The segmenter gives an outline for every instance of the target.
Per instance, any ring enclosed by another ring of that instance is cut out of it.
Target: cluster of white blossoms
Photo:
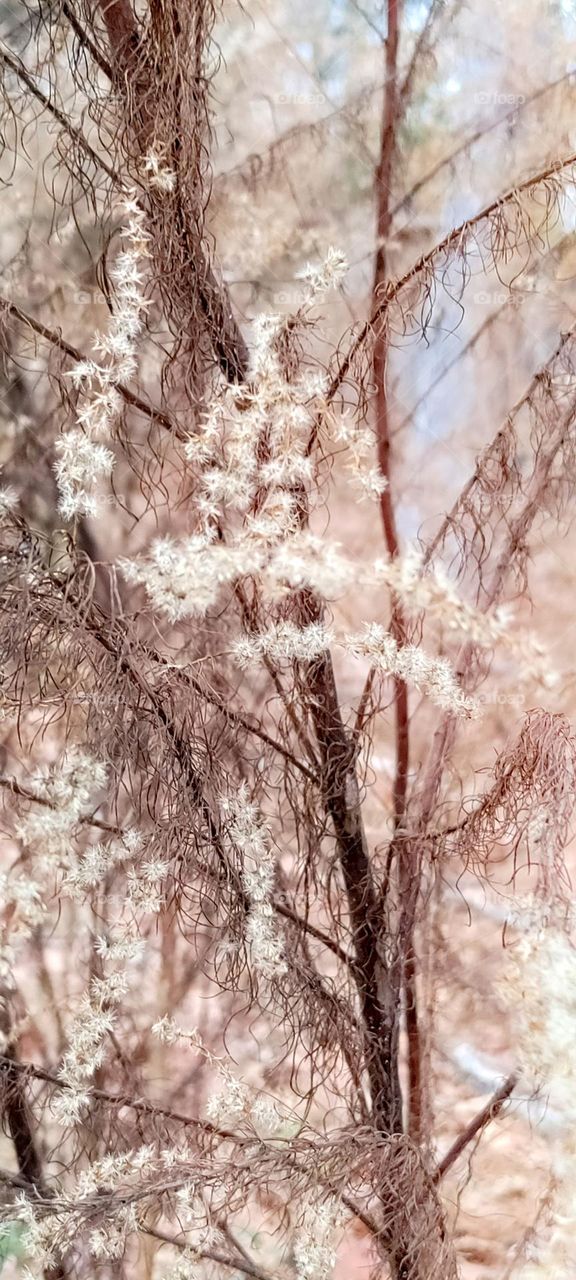
[[[180,1027],[173,1017],[165,1015],[152,1026],[152,1031],[163,1044],[172,1045],[182,1042],[203,1056],[214,1071],[218,1086],[208,1099],[207,1108],[208,1119],[216,1124],[231,1124],[242,1120],[250,1122],[260,1136],[276,1133],[281,1118],[275,1101],[232,1074],[225,1061],[213,1054],[204,1044],[196,1028],[189,1031]]]
[[[447,659],[430,657],[421,648],[411,645],[399,646],[394,637],[380,624],[367,624],[363,633],[346,637],[345,647],[356,656],[368,657],[375,668],[409,683],[430,697],[431,701],[444,710],[461,717],[470,717],[477,714],[478,708],[474,699],[465,694],[459,685],[452,667]]]
[[[0,1245],[4,1234],[8,1234],[15,1221],[19,1223],[22,1233],[22,1242],[29,1258],[34,1260],[41,1272],[48,1273],[52,1268],[56,1269],[59,1259],[64,1251],[75,1241],[80,1219],[73,1213],[42,1212],[24,1192],[16,1197],[13,1207],[12,1220],[0,1225]],[[25,1273],[29,1278],[33,1274],[27,1266]]]
[[[234,1076],[226,1068],[220,1068],[217,1075],[217,1087],[211,1094],[207,1102],[206,1115],[213,1124],[229,1126],[247,1122],[261,1139],[278,1135],[282,1125],[282,1117],[276,1101]]]
[[[163,163],[161,156],[156,152],[152,150],[147,153],[144,161],[143,170],[146,177],[147,185],[164,194],[168,194],[175,190],[177,181],[176,173]]]
[[[91,1077],[104,1061],[107,1041],[116,1024],[117,1012],[134,983],[130,967],[141,962],[144,946],[139,934],[141,916],[158,913],[164,904],[163,884],[169,868],[165,860],[142,856],[144,838],[138,830],[129,829],[117,840],[89,846],[67,872],[62,885],[63,892],[80,903],[103,886],[112,872],[130,862],[121,892],[116,895],[109,891],[106,896],[107,902],[117,909],[118,921],[111,929],[111,936],[96,937],[94,948],[104,970],[103,976],[92,979],[88,990],[81,995],[68,1032],[68,1046],[63,1056],[59,1075],[66,1087],[53,1101],[53,1112],[65,1124],[78,1121],[89,1103]]]
[[[4,516],[11,513],[17,505],[19,500],[19,496],[17,490],[10,484],[5,486],[0,486],[0,515]]]
[[[255,321],[251,370],[245,385],[225,388],[210,408],[198,432],[185,445],[185,454],[197,477],[195,508],[200,528],[190,537],[157,539],[139,560],[122,564],[127,579],[144,585],[154,607],[165,612],[173,622],[188,616],[202,616],[217,603],[222,588],[247,577],[259,577],[267,593],[274,597],[294,587],[308,586],[330,598],[354,581],[355,567],[330,546],[300,529],[297,495],[309,487],[315,473],[310,444],[315,425],[325,411],[326,379],[324,373],[305,369],[288,380],[279,351],[284,320],[278,315],[264,315]],[[304,311],[340,278],[344,260],[333,251],[323,267],[308,271],[309,292],[302,305]],[[225,517],[231,516],[235,531],[224,540],[219,534]]]
[[[335,441],[345,446],[347,454],[347,468],[353,479],[359,486],[360,498],[379,499],[388,487],[388,483],[379,466],[373,462],[376,449],[376,441],[374,431],[368,427],[359,423],[354,415],[342,414],[335,424],[333,434]]]
[[[222,586],[233,582],[247,573],[258,573],[263,563],[262,551],[255,545],[249,549],[245,547],[227,547],[218,541],[215,530],[177,540],[167,537],[154,540],[146,556],[138,561],[125,561],[122,566],[125,577],[130,581],[144,584],[155,609],[162,611],[174,622],[188,616],[202,616],[216,603]]]
[[[0,901],[4,917],[7,922],[6,929],[12,942],[17,938],[28,938],[38,926],[43,923],[46,909],[41,886],[28,875],[21,874],[11,875],[0,871]],[[4,932],[3,928],[0,932],[0,941]]]
[[[319,1201],[312,1201],[306,1208],[297,1232],[293,1247],[293,1252],[297,1277],[301,1280],[328,1280],[332,1273],[336,1260],[336,1246],[339,1230],[343,1221],[343,1207],[339,1201],[332,1197]]]
[[[518,1280],[571,1280],[576,1271],[576,949],[562,926],[554,923],[546,924],[541,910],[532,909],[529,926],[509,953],[510,965],[501,989],[511,1012],[516,1032],[519,1064],[529,1090],[545,1088],[554,1107],[564,1119],[556,1134],[552,1168],[554,1183],[547,1231],[531,1246],[529,1255],[518,1272]]]
[[[384,582],[401,600],[406,610],[411,613],[425,612],[427,618],[439,622],[450,631],[457,631],[474,643],[489,648],[501,642],[519,661],[519,679],[533,678],[547,687],[554,685],[557,677],[551,669],[548,655],[533,635],[523,630],[515,633],[511,629],[512,613],[509,606],[501,605],[487,611],[482,611],[462,600],[453,581],[449,578],[441,564],[430,570],[424,567],[422,552],[417,546],[409,546],[403,555],[393,559],[376,561],[373,567],[374,580]]]
[[[328,649],[334,638],[330,628],[321,623],[312,623],[302,627],[288,621],[281,621],[269,627],[263,631],[244,636],[233,645],[233,655],[236,662],[243,669],[256,661],[268,658],[277,663],[284,661],[310,661],[319,656]]]
[[[144,842],[142,834],[137,829],[126,829],[120,839],[89,845],[71,864],[67,870],[62,883],[62,892],[77,901],[83,901],[88,893],[102,884],[109,873],[116,868],[135,858],[142,848]]]
[[[55,894],[58,902],[67,897],[82,905],[105,890],[107,904],[116,923],[110,925],[110,935],[96,938],[94,948],[101,976],[94,977],[75,1003],[67,1030],[67,1047],[63,1055],[59,1072],[63,1087],[52,1102],[54,1115],[65,1125],[78,1121],[89,1104],[91,1078],[104,1060],[107,1041],[116,1021],[117,1013],[130,987],[129,966],[142,958],[143,943],[138,935],[141,914],[158,913],[165,901],[163,885],[169,869],[167,861],[146,854],[143,833],[129,827],[108,839],[77,846],[81,819],[94,817],[98,793],[106,786],[107,766],[80,748],[70,748],[59,761],[29,776],[27,790],[44,804],[33,807],[16,825],[18,837],[27,845],[32,875],[2,878],[0,886],[11,909],[8,917],[11,938],[21,932],[28,933],[45,919],[47,904]],[[123,873],[116,893],[113,873]],[[81,826],[89,832],[90,822]]]
[[[62,1123],[66,1124],[78,1121],[90,1101],[89,1086],[94,1073],[104,1062],[107,1038],[116,1025],[116,1009],[121,1003],[129,988],[127,974],[123,969],[112,973],[103,979],[93,979],[88,992],[84,992],[80,998],[74,1018],[68,1029],[68,1046],[62,1058],[59,1074],[66,1087],[55,1096],[52,1105],[55,1116]]]
[[[267,978],[280,976],[286,972],[287,966],[284,951],[284,941],[279,931],[272,902],[275,879],[275,858],[269,832],[262,822],[256,806],[250,801],[246,784],[242,784],[234,796],[226,797],[221,800],[221,810],[226,821],[228,837],[242,856],[242,882],[249,904],[246,922],[246,936],[254,969]]]
[[[307,264],[299,274],[298,278],[302,279],[308,285],[309,293],[306,301],[310,304],[321,300],[328,291],[339,286],[345,277],[348,265],[345,255],[339,250],[334,247],[330,247],[323,262],[319,264]]]
[[[488,646],[495,644],[505,636],[509,628],[511,618],[510,611],[505,605],[484,613],[462,600],[454,584],[440,565],[431,570],[424,570],[422,551],[416,546],[409,546],[403,555],[393,559],[377,561],[374,566],[375,577],[386,583],[394,593],[398,595],[409,612],[425,612],[428,618],[439,621],[449,630],[458,631],[479,645]]]
[[[107,772],[105,765],[81,749],[72,747],[55,763],[41,768],[27,776],[26,783],[30,791],[47,802],[46,806],[34,807],[17,823],[16,834],[23,843],[35,850],[35,866],[50,869],[56,859],[67,864],[72,850],[72,838],[82,817],[87,815],[94,808],[95,798],[106,784]]]
[[[56,1269],[58,1263],[81,1239],[90,1257],[98,1261],[109,1261],[124,1255],[129,1235],[140,1232],[142,1225],[138,1210],[139,1201],[156,1190],[159,1183],[173,1183],[184,1178],[185,1169],[193,1163],[194,1153],[187,1144],[174,1142],[165,1148],[144,1145],[133,1150],[108,1155],[93,1161],[80,1171],[66,1198],[60,1196],[58,1208],[54,1213],[43,1204],[23,1195],[16,1200],[12,1221],[17,1220],[23,1228],[23,1242],[27,1255],[43,1270]],[[191,1236],[195,1247],[198,1237],[203,1243],[211,1229],[206,1220],[206,1212],[198,1198],[193,1202],[194,1218],[187,1222],[184,1212],[188,1201],[177,1193],[180,1223],[185,1222],[187,1236]],[[96,1226],[94,1209],[101,1192],[99,1221]],[[112,1198],[111,1192],[121,1193]]]
[[[81,361],[70,369],[68,376],[81,393],[76,415],[76,425],[62,435],[56,445],[57,459],[54,467],[60,492],[59,509],[66,520],[78,516],[96,516],[101,508],[100,484],[112,474],[115,456],[106,444],[123,405],[118,386],[133,377],[136,370],[136,342],[142,330],[147,303],[143,295],[144,279],[141,268],[147,253],[148,236],[144,227],[144,215],[133,194],[128,194],[122,207],[125,220],[122,230],[123,249],[117,256],[109,274],[115,285],[116,308],[107,332],[95,335],[94,349],[105,357],[105,363],[90,359]]]

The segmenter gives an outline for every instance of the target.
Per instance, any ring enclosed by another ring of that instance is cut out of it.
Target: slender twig
[[[80,42],[87,49],[94,61],[110,81],[112,79],[112,70],[111,66],[80,22],[69,0],[61,0],[62,11]]]
[[[254,1264],[243,1252],[234,1257],[217,1250],[203,1248],[198,1251],[194,1250],[195,1257],[214,1262],[219,1266],[223,1266],[232,1270],[241,1272],[257,1280],[271,1280],[270,1273]],[[143,1228],[146,1235],[150,1236],[161,1242],[169,1244],[178,1249],[185,1250],[189,1247],[186,1242],[152,1227]]]
[[[511,1095],[518,1081],[518,1073],[513,1071],[495,1092],[491,1098],[469,1123],[456,1139],[438,1164],[433,1176],[435,1182],[439,1182],[445,1175],[468,1145],[473,1141],[476,1136],[480,1136],[489,1123],[495,1119],[500,1114]]]
[[[387,244],[392,225],[391,196],[400,108],[398,74],[398,60],[400,29],[398,0],[387,0],[387,38],[385,52],[386,79],[383,104],[380,155],[376,178],[376,201],[377,243],[372,294],[374,310],[387,282],[388,258]],[[394,988],[404,985],[409,1075],[409,1129],[413,1138],[419,1140],[422,1106],[421,1095],[419,1030],[413,964],[413,912],[414,892],[412,871],[407,872],[405,855],[401,849],[399,863],[401,913],[402,973],[398,973],[398,963],[393,966],[390,979]],[[388,335],[386,325],[382,325],[375,337],[373,352],[373,378],[375,386],[375,419],[379,468],[385,481],[385,487],[379,501],[385,542],[390,559],[397,557],[400,549],[394,504],[391,470],[391,431],[387,381],[388,363]],[[395,774],[393,788],[394,831],[398,832],[402,826],[406,807],[410,754],[408,690],[406,681],[395,677],[394,682],[395,741]],[[393,596],[390,632],[400,646],[406,641],[406,621],[400,600]],[[372,682],[367,682],[357,715],[357,727],[362,726]],[[388,861],[399,851],[393,840]],[[395,989],[392,999],[400,1005],[400,990]]]
[[[52,809],[58,809],[57,803],[32,791],[13,778],[0,775],[0,787],[8,790],[18,797],[32,803]],[[91,816],[81,815],[77,818],[79,823],[93,827],[112,835],[122,836],[122,829]]]
[[[96,152],[82,133],[73,123],[70,119],[42,90],[21,62],[4,48],[0,48],[0,59],[17,77],[24,84],[28,91],[54,118],[62,129],[101,170],[117,185],[125,187],[118,175],[105,159]]]
[[[346,354],[338,364],[326,393],[326,400],[329,404],[336,397],[350,370],[354,360],[375,330],[375,326],[383,322],[392,304],[415,279],[433,267],[436,260],[451,249],[462,245],[479,226],[496,214],[503,213],[507,205],[518,201],[522,195],[529,193],[539,186],[558,177],[565,170],[576,165],[576,152],[572,152],[562,158],[553,162],[508,190],[485,206],[475,215],[455,227],[439,242],[420,256],[403,274],[388,284],[384,298],[373,310],[350,343]],[[319,423],[312,428],[309,450],[313,447],[318,431]]]
[[[552,91],[566,81],[573,78],[574,73],[571,69],[552,81],[546,83],[525,98],[522,103],[518,103],[509,110],[488,125],[478,129],[467,137],[452,151],[440,160],[420,178],[402,197],[395,205],[392,211],[393,218],[405,205],[410,203],[421,190],[432,181],[441,172],[452,164],[456,159],[470,148],[509,121],[515,118],[530,105]]]
[[[253,1135],[242,1135],[230,1130],[217,1127],[210,1122],[128,1094],[116,1093],[94,1087],[90,1091],[90,1097],[120,1109],[124,1108],[157,1118],[166,1119],[203,1132],[207,1135],[231,1142],[238,1147],[245,1148],[250,1152],[258,1145],[266,1148],[266,1143],[260,1139],[255,1139]],[[73,1090],[74,1086],[67,1082],[54,1072],[27,1062],[14,1063],[0,1052],[0,1068],[7,1063],[24,1076],[44,1082],[62,1090]],[[362,1222],[370,1233],[377,1237],[381,1236],[381,1228],[368,1212],[356,1204],[352,1198],[338,1189],[338,1193],[342,1202],[358,1220]]]
[[[66,340],[56,331],[50,328],[35,318],[4,296],[0,296],[0,310],[12,316],[65,355],[69,359],[75,362],[85,362],[87,357]],[[180,439],[187,439],[186,434],[173,419],[141,398],[122,383],[115,383],[115,387],[125,402],[149,418],[152,422],[157,423]]]

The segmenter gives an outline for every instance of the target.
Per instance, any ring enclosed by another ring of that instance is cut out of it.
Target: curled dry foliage
[[[567,333],[479,458],[473,474],[423,552],[359,564],[317,532],[331,461],[345,451],[353,481],[390,512],[390,477],[370,461],[376,442],[371,422],[372,344],[425,330],[439,286],[461,300],[472,271],[532,262],[557,215],[575,158],[547,166],[451,233],[398,280],[377,286],[370,320],[343,341],[326,371],[313,363],[314,309],[346,269],[338,252],[307,272],[300,309],[288,318],[261,316],[246,345],[214,263],[206,224],[212,6],[152,0],[136,14],[127,0],[80,7],[63,0],[30,16],[29,41],[4,53],[7,136],[15,167],[35,112],[52,121],[58,141],[43,170],[55,213],[97,228],[100,279],[112,317],[85,352],[13,298],[5,299],[2,339],[15,368],[34,351],[42,376],[60,511],[42,524],[10,486],[2,494],[0,637],[3,659],[5,847],[0,962],[2,1113],[15,1161],[3,1174],[6,1229],[20,1221],[31,1265],[46,1277],[137,1274],[189,1277],[232,1271],[320,1280],[329,1274],[339,1238],[352,1221],[370,1238],[374,1267],[386,1266],[395,1280],[452,1280],[457,1262],[441,1199],[431,1104],[433,1016],[424,992],[435,982],[429,908],[439,881],[469,868],[488,880],[499,855],[513,874],[521,862],[536,865],[539,899],[559,898],[574,798],[575,747],[564,716],[535,709],[498,760],[484,792],[463,803],[454,762],[495,649],[526,666],[526,680],[542,684],[545,657],[502,611],[502,604],[526,588],[530,541],[544,513],[567,514],[575,479],[573,331]],[[375,843],[367,826],[371,730],[392,688],[396,714],[396,773],[387,838]],[[337,624],[339,601],[360,582],[378,599],[380,621],[350,635]],[[106,511],[132,515],[144,534],[116,556]],[[343,658],[364,684],[354,716],[340,699],[336,663]],[[26,1004],[26,969],[33,963],[47,1014],[41,1022]],[[431,743],[421,769],[413,772],[409,744],[420,735]],[[384,625],[385,590],[391,593],[392,622]],[[260,1252],[254,1242],[260,1225],[270,1243]]]

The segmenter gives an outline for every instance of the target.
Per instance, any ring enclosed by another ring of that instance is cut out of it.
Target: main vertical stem
[[[408,1044],[409,1092],[409,1130],[415,1140],[420,1140],[422,1125],[421,1051],[416,996],[415,963],[413,939],[413,908],[415,868],[408,865],[408,847],[398,838],[405,816],[410,753],[409,732],[408,691],[405,681],[395,679],[395,715],[396,765],[393,794],[395,841],[394,853],[399,863],[401,914],[400,946]],[[376,223],[377,243],[373,287],[373,312],[377,309],[388,276],[387,246],[392,224],[391,192],[395,157],[399,102],[398,57],[401,0],[388,0],[385,60],[385,82],[379,163],[376,174]],[[379,501],[386,545],[391,558],[398,556],[399,544],[391,480],[391,444],[387,378],[388,334],[385,322],[375,334],[373,356],[378,462],[387,485]],[[405,621],[399,601],[394,599],[390,631],[400,645],[405,641]]]

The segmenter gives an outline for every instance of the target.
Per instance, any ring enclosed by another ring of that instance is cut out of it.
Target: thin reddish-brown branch
[[[445,1175],[466,1148],[476,1137],[480,1136],[489,1123],[496,1119],[511,1096],[518,1080],[518,1074],[514,1071],[506,1078],[487,1103],[468,1124],[464,1130],[460,1133],[437,1166],[433,1176],[435,1182],[439,1182]]]

